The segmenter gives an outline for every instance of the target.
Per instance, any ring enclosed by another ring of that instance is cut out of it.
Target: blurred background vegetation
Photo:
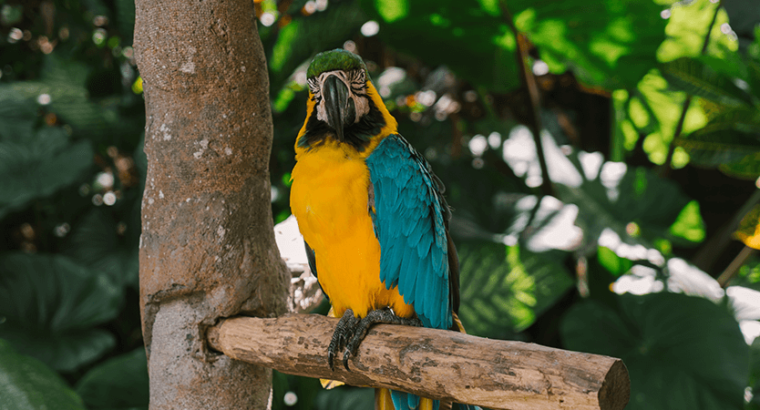
[[[632,393],[628,409],[760,409],[760,257],[760,191],[756,186],[760,168],[760,8],[753,0],[596,0],[482,0],[469,2],[441,0],[255,0],[255,5],[269,66],[275,135],[271,161],[273,212],[278,223],[289,217],[289,173],[294,163],[293,143],[306,111],[306,65],[315,52],[341,47],[362,55],[402,134],[427,158],[446,185],[462,267],[462,320],[470,333],[486,337],[518,340],[623,358],[630,372]],[[135,16],[134,0],[0,0],[0,409],[147,409],[148,381],[139,323],[137,249],[146,159],[142,151],[145,106],[131,42]],[[324,391],[316,380],[274,373],[274,409],[370,409],[372,390],[347,387]]]

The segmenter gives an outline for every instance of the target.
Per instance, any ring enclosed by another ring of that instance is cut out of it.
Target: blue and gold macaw
[[[328,350],[328,364],[332,369],[335,353],[345,347],[343,363],[348,370],[348,361],[373,323],[389,323],[464,331],[456,315],[459,303],[459,269],[456,251],[448,231],[449,210],[442,193],[443,187],[424,158],[397,132],[397,122],[390,114],[368,76],[366,67],[361,58],[345,50],[339,49],[317,54],[307,70],[309,93],[306,119],[295,144],[296,164],[292,173],[291,208],[305,241],[311,267],[332,306],[332,315],[341,317]],[[438,409],[440,402],[401,392],[380,391],[376,395],[377,409]]]

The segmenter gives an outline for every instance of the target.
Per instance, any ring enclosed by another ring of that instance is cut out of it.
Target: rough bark
[[[136,0],[135,50],[145,93],[147,117],[145,149],[148,159],[148,172],[142,207],[142,234],[140,246],[140,290],[143,333],[149,360],[150,409],[265,409],[270,398],[271,371],[209,352],[205,344],[205,329],[221,318],[241,313],[269,318],[285,312],[289,275],[275,245],[271,212],[268,164],[272,139],[272,126],[268,92],[269,86],[263,50],[258,34],[251,0],[148,1]]]
[[[587,410],[596,409],[622,410],[628,402],[631,389],[628,374],[623,361],[611,357],[560,350],[529,343],[485,339],[450,331],[400,326],[379,325],[373,328],[362,343],[356,356],[349,362],[351,370],[347,371],[338,363],[331,372],[326,363],[326,350],[338,319],[314,315],[294,315],[275,319],[239,318],[228,319],[208,330],[210,346],[235,359],[273,368],[284,373],[337,380],[353,385],[390,388],[438,399],[478,405],[494,409],[527,410],[571,409]]]

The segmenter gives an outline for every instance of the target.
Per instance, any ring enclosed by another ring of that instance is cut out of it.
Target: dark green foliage
[[[551,306],[566,292],[572,287],[573,281],[571,276],[562,265],[563,253],[555,251],[539,254],[515,247],[506,247],[502,244],[477,242],[460,243],[458,248],[461,268],[461,296],[460,319],[466,324],[468,333],[484,337],[510,339],[534,323],[535,319]]]
[[[90,410],[101,409],[134,409],[147,410],[149,399],[148,391],[149,383],[148,376],[147,361],[144,348],[140,347],[131,352],[112,358],[93,368],[80,379],[76,386],[76,391]]]
[[[618,305],[615,310],[591,301],[575,305],[565,316],[562,326],[562,337],[567,348],[622,358],[626,364],[631,378],[631,398],[628,409],[740,409],[747,376],[748,349],[735,320],[725,309],[705,299],[670,293],[660,293],[642,296],[622,295],[617,298]]]
[[[106,276],[80,266],[62,256],[30,255],[18,253],[10,253],[0,257],[0,315],[5,319],[0,326],[0,338],[6,339],[20,352],[37,358],[56,370],[71,371],[98,358],[115,345],[115,338],[106,331],[94,327],[112,319],[118,314],[122,299],[121,289]]]
[[[454,215],[449,226],[459,250],[461,269],[461,318],[469,333],[623,357],[632,377],[631,409],[760,409],[760,338],[748,348],[739,331],[738,315],[715,281],[742,247],[714,247],[731,234],[730,222],[753,192],[760,172],[760,28],[752,39],[745,20],[738,47],[725,13],[709,0],[675,2],[668,0],[481,0],[476,2],[415,0],[333,0],[325,2],[253,2],[262,21],[267,13],[275,17],[271,26],[258,25],[268,62],[275,134],[270,165],[276,223],[290,216],[288,200],[295,138],[305,119],[307,64],[317,53],[343,47],[358,52],[405,138],[423,154],[447,188],[445,195]],[[147,369],[140,333],[137,253],[141,226],[140,207],[148,163],[143,150],[145,122],[142,88],[131,47],[136,11],[132,0],[55,0],[52,15],[37,2],[2,4],[0,18],[0,380],[0,409],[144,409],[148,406]],[[324,391],[317,380],[273,373],[273,409],[368,409],[373,407],[373,390],[347,387]],[[544,196],[538,186],[542,179],[529,127],[534,121],[517,63],[516,42],[502,7],[508,8],[517,27],[529,40],[526,66],[536,71],[552,197]],[[754,255],[734,272],[727,285],[760,290],[760,268]],[[720,186],[724,174],[750,179],[731,200],[702,186]],[[731,3],[732,14],[752,15],[751,3]],[[675,133],[688,94],[692,99],[679,136]],[[712,267],[688,264],[714,252]],[[716,16],[704,56],[700,53],[712,16]],[[361,29],[370,19],[377,23],[377,35]],[[625,288],[645,295],[616,294]],[[745,217],[747,233],[756,225]],[[755,396],[744,404],[745,390]]]
[[[62,378],[39,361],[30,357],[17,353],[8,342],[0,339],[0,373],[3,377],[3,383],[0,383],[0,409],[5,410],[32,409],[71,410],[85,410],[82,401],[72,389],[68,387]]]

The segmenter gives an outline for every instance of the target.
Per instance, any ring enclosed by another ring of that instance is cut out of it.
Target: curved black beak
[[[332,75],[325,79],[323,87],[322,94],[324,99],[328,125],[336,131],[336,135],[339,141],[344,141],[344,127],[352,123],[355,117],[355,108],[353,103],[349,97],[348,87],[339,77]]]

